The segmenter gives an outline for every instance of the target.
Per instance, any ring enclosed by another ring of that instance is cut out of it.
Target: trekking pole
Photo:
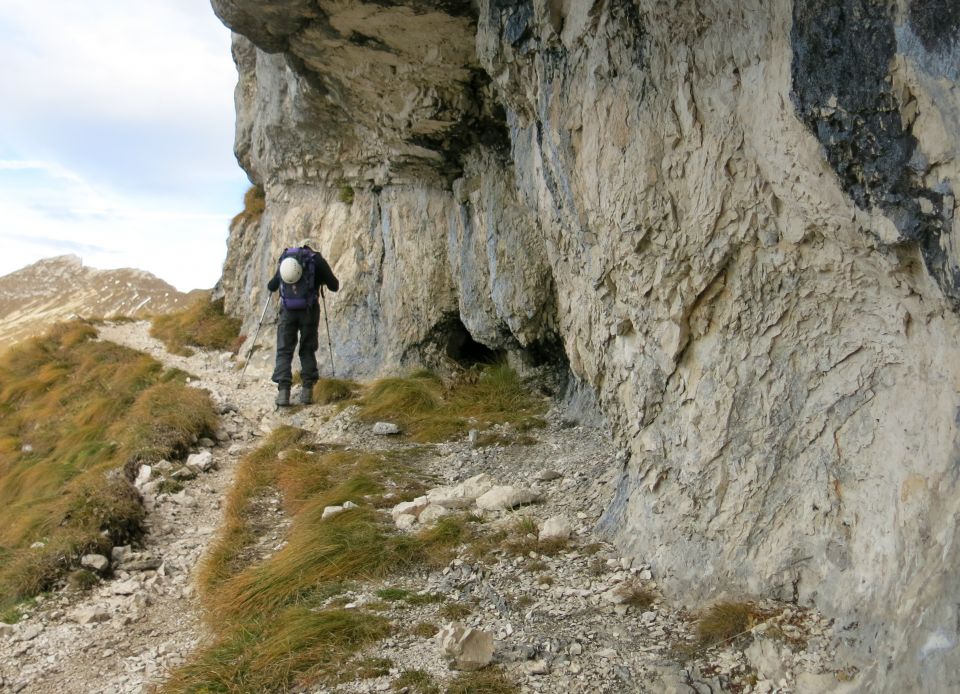
[[[333,356],[332,343],[330,336],[329,324],[327,316],[327,310],[325,300],[325,296],[322,285],[320,291],[323,303],[324,317],[328,339],[328,344],[330,356],[331,368],[331,373],[333,378],[336,378]]]
[[[272,297],[268,294],[267,301],[266,301],[262,312],[252,341],[251,342],[251,348],[246,361],[239,377],[237,387],[239,388],[240,386],[247,367],[249,363],[256,345],[255,344],[258,336],[268,307]]]

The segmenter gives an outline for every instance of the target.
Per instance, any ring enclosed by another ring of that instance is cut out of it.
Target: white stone
[[[476,500],[477,506],[483,510],[508,510],[524,504],[532,503],[540,499],[540,495],[531,489],[522,489],[509,485],[502,485],[493,487]]]
[[[417,517],[411,514],[401,514],[395,517],[395,524],[398,529],[402,531],[411,531],[417,524]]]
[[[785,667],[783,661],[783,655],[775,642],[769,638],[757,637],[744,652],[748,661],[763,679],[774,681],[781,679],[785,673]]]
[[[187,464],[200,470],[206,472],[214,468],[215,464],[213,454],[210,450],[204,450],[204,451],[190,455],[187,460]]]
[[[450,514],[450,510],[444,506],[439,504],[431,504],[419,514],[418,521],[422,524],[427,524],[432,523],[441,518]]]
[[[338,505],[334,505],[325,507],[322,513],[321,519],[325,519],[342,512],[345,510],[344,506]]]
[[[110,560],[105,556],[98,554],[86,554],[81,559],[81,567],[86,568],[99,573],[104,571],[110,567]]]
[[[389,422],[376,422],[373,426],[372,431],[375,435],[384,436],[397,435],[401,433],[401,429],[397,424]]]
[[[454,622],[443,627],[437,636],[442,655],[446,657],[451,667],[460,670],[478,670],[490,664],[493,658],[494,646],[493,637],[489,633]]]
[[[430,502],[425,495],[412,501],[406,502],[402,502],[394,506],[391,513],[395,521],[400,515],[411,515],[416,519],[422,511],[430,505]]]
[[[492,477],[486,473],[482,473],[469,478],[455,488],[462,491],[462,497],[469,499],[475,499],[481,496],[491,489],[495,483]]]
[[[134,485],[137,489],[142,490],[143,486],[151,479],[153,468],[149,465],[141,465],[139,469],[138,474],[135,480]]]
[[[111,584],[110,591],[115,595],[132,595],[141,590],[141,587],[137,580],[133,579],[128,579],[128,580]]]
[[[563,516],[554,516],[545,521],[539,532],[539,541],[560,540],[565,540],[569,539],[573,531],[571,522]]]

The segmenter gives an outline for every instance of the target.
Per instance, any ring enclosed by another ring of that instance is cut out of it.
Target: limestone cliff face
[[[651,561],[669,589],[692,600],[724,594],[777,594],[830,611],[863,661],[863,688],[959,688],[960,452],[960,225],[954,213],[960,170],[960,12],[954,1],[709,0],[676,4],[649,0],[481,0],[476,5],[438,0],[398,2],[212,0],[216,12],[236,32],[235,55],[239,67],[237,157],[267,194],[267,212],[258,223],[234,228],[222,286],[233,309],[255,319],[278,251],[310,226],[345,287],[328,306],[339,371],[366,375],[456,352],[466,337],[529,363],[564,359],[576,380],[592,388],[628,456],[603,525],[621,545]]]

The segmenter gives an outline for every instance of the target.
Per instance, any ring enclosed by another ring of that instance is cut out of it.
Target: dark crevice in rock
[[[960,41],[960,3],[955,0],[912,0],[908,14],[911,27],[927,51],[943,50]]]
[[[493,98],[489,75],[480,68],[472,70],[471,77],[464,89],[465,97],[474,105],[472,114],[466,114],[451,128],[436,135],[419,135],[411,137],[408,143],[437,152],[445,158],[443,164],[438,165],[442,176],[451,183],[462,176],[465,155],[478,144],[505,160],[509,155],[511,143],[504,107]]]
[[[445,338],[444,353],[463,367],[469,367],[476,364],[492,364],[502,359],[504,355],[503,350],[494,350],[476,341],[467,329],[459,317],[451,317],[445,327]]]
[[[460,17],[477,18],[477,4],[471,0],[366,0],[366,4],[387,8],[400,7],[412,10],[416,14],[424,14],[434,12],[444,13],[453,17]]]
[[[422,361],[433,366],[442,366],[445,359],[451,360],[466,369],[475,364],[491,364],[503,359],[506,354],[504,350],[493,349],[476,341],[467,329],[457,313],[448,313],[432,327],[420,344],[412,347],[407,356],[417,354]]]
[[[861,210],[879,209],[894,222],[903,240],[918,244],[927,268],[956,308],[960,308],[960,271],[939,242],[950,226],[944,212],[943,191],[927,189],[921,179],[925,165],[912,133],[903,129],[899,101],[894,93],[889,73],[896,50],[893,17],[886,4],[871,0],[795,0],[791,38],[793,49],[792,76],[792,98],[799,117],[818,138],[843,188]]]

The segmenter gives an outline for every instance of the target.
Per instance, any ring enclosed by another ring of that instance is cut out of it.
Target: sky
[[[150,271],[183,291],[214,286],[225,256],[229,220],[242,209],[242,196],[250,184],[233,155],[234,112],[233,91],[237,76],[230,53],[230,33],[215,16],[207,0],[0,0],[0,203],[0,276],[47,257],[71,253],[82,257],[85,265],[101,268],[133,267]]]

